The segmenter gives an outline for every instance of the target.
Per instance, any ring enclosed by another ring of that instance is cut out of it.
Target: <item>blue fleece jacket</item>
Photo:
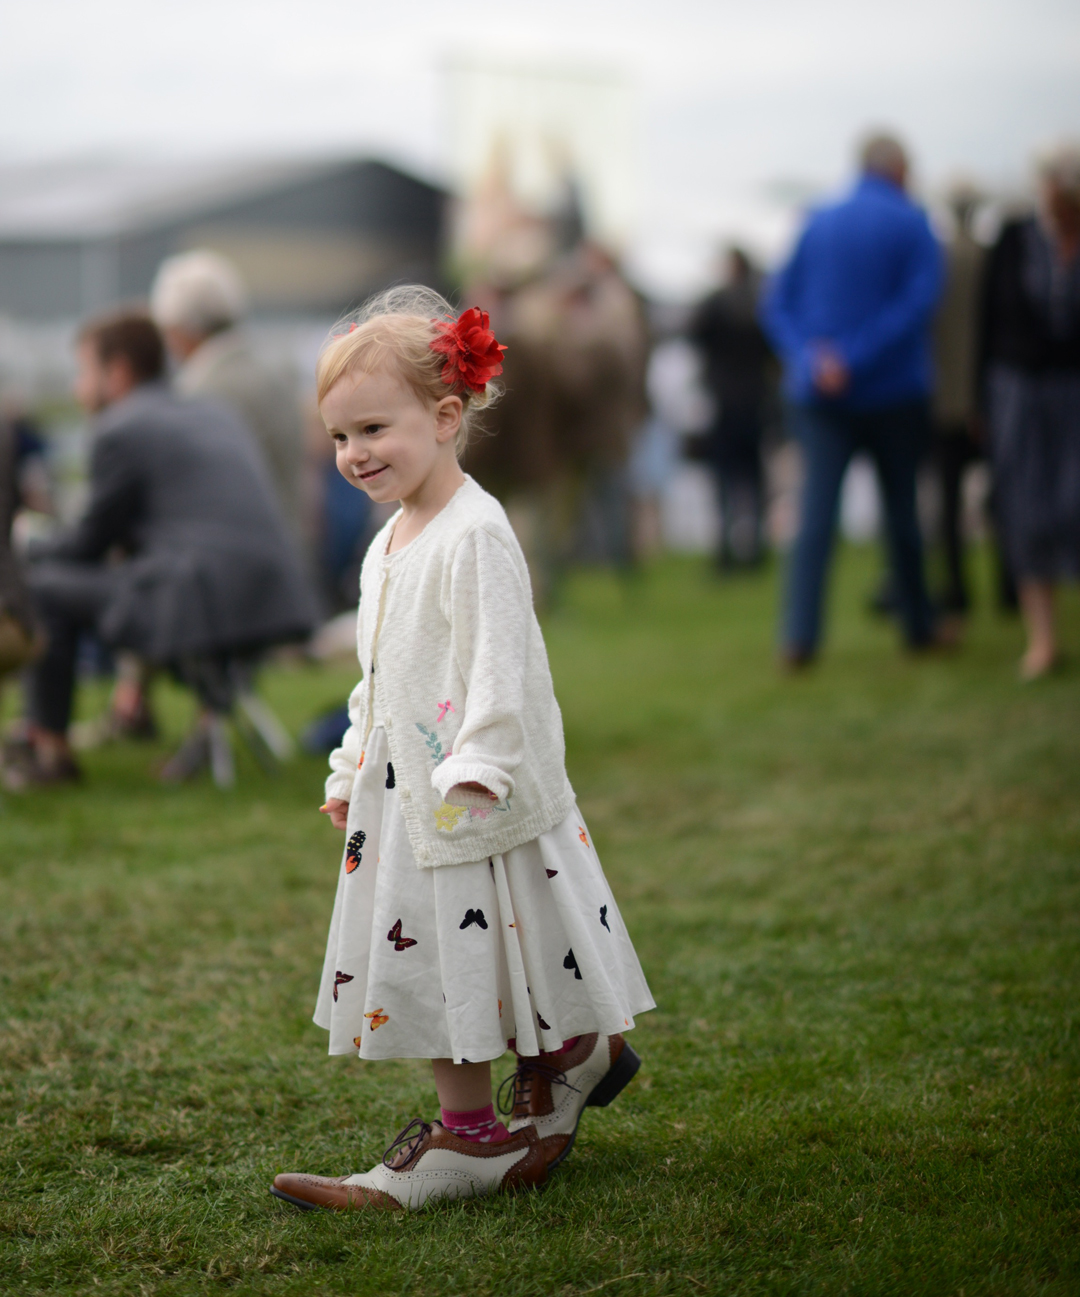
[[[854,410],[868,410],[927,396],[932,381],[929,325],[943,285],[943,257],[924,212],[890,181],[867,173],[846,199],[812,213],[789,261],[772,279],[762,305],[762,323],[785,363],[785,383],[789,396],[797,402],[827,402],[812,383],[811,359],[815,343],[829,342],[848,365],[852,379],[844,394],[826,403]]]

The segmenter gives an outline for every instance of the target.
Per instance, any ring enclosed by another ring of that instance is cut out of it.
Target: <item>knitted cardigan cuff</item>
[[[431,780],[433,788],[447,802],[450,789],[456,789],[453,804],[469,806],[483,807],[491,805],[490,799],[482,795],[455,787],[466,783],[477,783],[496,794],[497,800],[504,801],[513,793],[515,785],[513,779],[497,767],[483,762],[470,760],[462,756],[451,756],[437,766],[432,773]]]
[[[334,773],[329,776],[325,785],[325,795],[327,799],[337,799],[345,801],[350,801],[354,780],[354,775],[350,773]]]

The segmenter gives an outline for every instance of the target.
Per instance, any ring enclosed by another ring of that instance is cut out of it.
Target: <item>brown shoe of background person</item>
[[[779,667],[784,674],[794,675],[804,672],[814,664],[815,656],[814,651],[791,647],[781,649],[779,656]]]
[[[954,615],[947,615],[938,620],[929,639],[925,642],[908,646],[908,652],[918,655],[946,655],[956,653],[962,646],[964,630],[964,620]]]
[[[505,1140],[488,1143],[473,1142],[451,1133],[438,1121],[427,1123],[417,1119],[410,1123],[391,1145],[382,1161],[368,1172],[340,1177],[324,1177],[298,1173],[283,1173],[275,1177],[270,1193],[303,1209],[358,1210],[416,1210],[430,1202],[480,1196],[542,1185],[547,1177],[546,1161],[535,1129],[530,1125]]]
[[[532,1057],[518,1056],[518,1068],[512,1076],[514,1091],[509,1126],[513,1133],[535,1125],[550,1170],[559,1164],[571,1151],[584,1107],[607,1106],[626,1086],[640,1068],[640,1059],[620,1034],[608,1036],[591,1033],[582,1036],[568,1049]]]
[[[81,770],[66,745],[42,744],[25,737],[7,741],[0,752],[0,783],[10,792],[22,792],[31,789],[74,783],[81,779]]]

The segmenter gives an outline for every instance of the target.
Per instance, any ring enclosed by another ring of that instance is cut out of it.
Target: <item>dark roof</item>
[[[354,177],[369,182],[386,172],[414,187],[442,195],[439,187],[380,161],[351,159],[191,160],[148,161],[86,158],[60,162],[0,165],[0,242],[80,242],[144,232],[210,216],[228,215],[255,204],[272,223],[275,207],[283,223],[294,223],[288,195],[309,192],[312,186]],[[358,212],[330,216],[329,225],[356,224]],[[304,211],[303,224],[310,225],[311,211]]]

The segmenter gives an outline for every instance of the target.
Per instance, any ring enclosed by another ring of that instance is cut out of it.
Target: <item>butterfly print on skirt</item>
[[[574,970],[575,980],[582,980],[580,971],[572,949],[570,949],[563,962],[563,966],[568,970]]]
[[[483,910],[469,908],[466,912],[465,916],[459,927],[462,930],[475,923],[481,928],[486,930],[488,926]]]
[[[366,833],[362,830],[357,830],[350,837],[347,844],[345,867],[347,875],[353,873],[361,862],[361,850],[366,840]]]
[[[388,762],[387,765],[387,773],[385,785],[386,789],[393,789],[395,786],[395,775],[392,763]]]
[[[364,1017],[370,1021],[371,1030],[375,1030],[389,1021],[389,1015],[384,1014],[381,1008],[374,1011],[364,1014]]]
[[[600,923],[610,932],[611,930],[608,923],[607,914],[607,905],[600,906]]]
[[[388,933],[387,940],[394,943],[396,951],[402,951],[411,947],[417,945],[417,940],[412,938],[402,936],[402,920],[399,918]]]
[[[338,1002],[339,986],[353,981],[355,976],[336,971],[333,990],[333,1001]]]

